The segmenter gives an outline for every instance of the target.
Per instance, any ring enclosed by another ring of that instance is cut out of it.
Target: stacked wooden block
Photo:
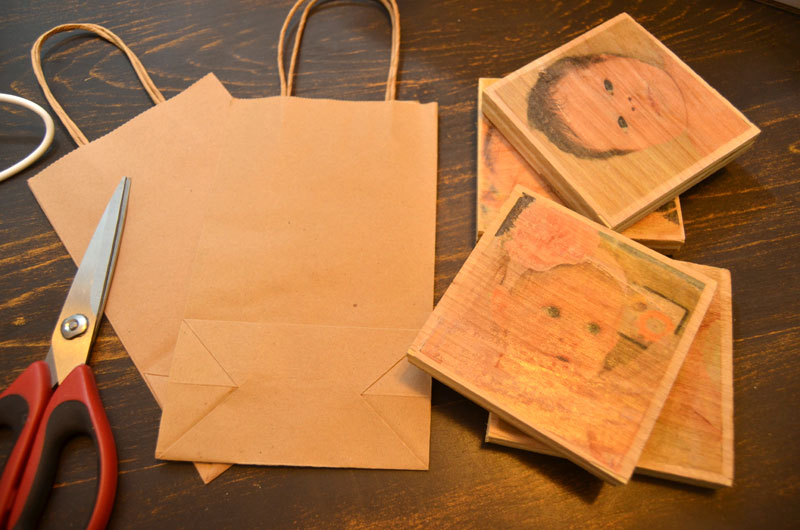
[[[731,278],[727,270],[675,261],[653,250],[675,252],[685,239],[678,195],[734,158],[752,143],[759,130],[633,19],[622,14],[500,80],[481,79],[479,97],[477,227],[480,240],[408,351],[411,362],[491,411],[486,441],[566,457],[611,483],[625,483],[635,471],[711,487],[731,485],[733,474]]]

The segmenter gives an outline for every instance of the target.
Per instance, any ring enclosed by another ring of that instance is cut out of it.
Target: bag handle
[[[312,8],[320,0],[312,0],[306,5],[297,28],[290,62],[289,71],[287,77],[284,65],[284,43],[289,24],[293,16],[306,0],[297,0],[287,16],[280,33],[278,47],[278,64],[282,96],[291,96],[293,89],[293,81],[298,53],[307,18]],[[399,11],[395,0],[377,0],[388,10],[392,27],[392,34],[390,63],[385,96],[386,101],[394,100],[396,96],[396,82],[399,63],[400,28]]]
[[[44,42],[57,33],[75,30],[83,30],[93,33],[115,45],[128,57],[140,81],[150,97],[155,104],[161,103],[165,101],[164,97],[152,81],[144,67],[135,54],[125,44],[119,37],[109,30],[99,25],[87,23],[70,23],[54,27],[39,37],[34,44],[31,50],[31,60],[35,76],[46,98],[74,141],[80,146],[86,145],[90,142],[57,101],[49,88],[44,76],[41,64],[41,48]]]

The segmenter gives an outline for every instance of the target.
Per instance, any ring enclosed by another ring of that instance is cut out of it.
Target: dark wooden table
[[[800,524],[800,363],[797,358],[800,339],[798,271],[800,256],[800,16],[752,1],[672,2],[554,2],[451,0],[437,2],[402,0],[402,58],[398,92],[401,99],[440,102],[436,298],[440,297],[470,251],[474,231],[476,83],[479,76],[501,77],[620,12],[627,10],[764,131],[750,151],[682,196],[688,241],[677,258],[731,269],[734,289],[736,478],[732,488],[715,491],[637,476],[625,487],[608,486],[570,462],[482,443],[487,413],[443,385],[434,383],[430,471],[422,472],[235,467],[205,487],[190,464],[160,462],[153,457],[160,411],[107,321],[102,326],[92,361],[119,450],[119,485],[111,528],[379,527],[627,527],[631,528],[796,527]],[[237,98],[277,95],[276,38],[290,3],[208,0],[84,2],[5,0],[0,5],[0,91],[19,94],[47,106],[30,67],[29,50],[37,35],[64,22],[99,22],[116,32],[136,51],[167,98],[212,70]],[[0,185],[0,389],[8,385],[31,362],[44,356],[52,328],[76,268],[28,190],[26,179],[76,147],[58,122],[53,146],[41,162]],[[389,39],[388,19],[376,2],[327,2],[311,17],[302,52],[297,95],[351,99],[381,99]],[[45,72],[55,93],[90,138],[96,138],[148,108],[149,102],[119,51],[85,34],[61,35],[45,46]],[[90,441],[78,440],[69,445],[45,519],[50,527],[66,527],[86,510],[94,489],[95,464]],[[37,145],[41,127],[32,113],[5,107],[0,115],[0,165],[7,166]],[[3,437],[5,455],[11,436]]]

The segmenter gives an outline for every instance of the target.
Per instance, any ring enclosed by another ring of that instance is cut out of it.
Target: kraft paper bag
[[[175,352],[156,450],[157,458],[250,464],[427,470],[429,459],[431,379],[405,360],[405,351],[433,307],[437,157],[437,104],[394,100],[399,44],[399,16],[394,1],[385,0],[393,26],[391,65],[385,101],[342,101],[291,97],[292,67],[284,80],[281,44],[278,53],[282,82],[282,97],[233,101],[218,169],[230,177],[230,185],[217,190],[208,203]],[[295,43],[295,54],[310,3],[302,16]],[[281,35],[282,44],[288,23],[302,0],[290,12]]]
[[[79,147],[29,180],[31,190],[74,261],[79,263],[107,201],[122,176],[131,177],[131,190],[124,236],[105,312],[128,353],[158,402],[163,404],[171,359],[187,291],[190,268],[201,226],[203,196],[213,177],[220,144],[219,123],[224,121],[232,98],[212,73],[168,101],[164,99],[133,52],[112,32],[95,24],[68,24],[53,28],[38,39],[31,52],[34,70],[47,99]],[[77,29],[92,32],[120,48],[130,60],[143,85],[156,105],[100,139],[90,142],[67,115],[49,90],[40,65],[41,45],[53,34]],[[197,464],[202,480],[208,482],[229,466],[215,464]]]

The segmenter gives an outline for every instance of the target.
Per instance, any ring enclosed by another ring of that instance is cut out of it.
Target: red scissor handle
[[[31,364],[0,396],[0,425],[10,427],[16,439],[12,450],[7,459],[0,478],[0,528],[4,528],[17,492],[17,487],[35,436],[40,421],[52,392],[52,388],[48,366],[44,361],[38,361]]]
[[[97,530],[105,527],[111,514],[117,483],[117,454],[112,432],[99,396],[91,370],[86,364],[75,367],[51,397],[34,440],[9,519],[9,528],[35,528],[48,499],[57,468],[61,449],[72,436],[84,434],[92,438],[95,444],[98,456],[99,470],[98,486],[93,510],[86,523],[86,529]]]

